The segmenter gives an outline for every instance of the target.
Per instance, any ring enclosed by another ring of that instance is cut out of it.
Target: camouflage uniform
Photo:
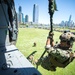
[[[66,32],[62,34],[61,33],[59,40],[60,38],[62,44],[62,42],[66,42],[68,46],[66,48],[65,46],[61,47],[60,44],[58,44],[54,46],[49,48],[49,51],[47,48],[48,56],[44,57],[42,61],[43,61],[41,65],[42,67],[48,70],[50,70],[55,71],[56,69],[56,67],[62,67],[63,68],[67,66],[74,58],[73,56],[74,54],[71,49],[70,47],[74,46],[73,45],[74,40],[75,42],[75,35],[74,35],[70,32]]]

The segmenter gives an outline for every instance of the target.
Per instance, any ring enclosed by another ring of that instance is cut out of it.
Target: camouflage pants
[[[48,56],[46,56],[43,58],[41,66],[46,69],[49,70],[55,71],[56,69],[56,67],[63,67],[63,68],[67,66],[73,59],[73,57],[72,59],[70,55],[72,52],[68,50],[64,50],[56,48],[51,48],[51,49],[46,52],[48,52]],[[70,60],[70,58],[71,58],[71,59]]]

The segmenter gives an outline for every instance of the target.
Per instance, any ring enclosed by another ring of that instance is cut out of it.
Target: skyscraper
[[[70,15],[69,20],[70,23],[71,21],[71,19],[72,15]]]
[[[23,22],[22,21],[22,8],[23,7],[19,6],[19,23]]]
[[[23,7],[19,6],[19,13],[22,13],[22,8]]]
[[[38,11],[38,6],[39,5],[35,4],[33,6],[33,21],[34,23],[38,23],[38,19],[39,13],[38,15],[39,9]]]
[[[71,26],[72,24],[72,19],[71,21],[72,15],[70,15],[68,22],[68,26]]]
[[[29,22],[28,21],[29,18],[27,14],[25,17],[25,22]]]
[[[21,13],[21,23],[24,23],[24,15],[25,14]]]

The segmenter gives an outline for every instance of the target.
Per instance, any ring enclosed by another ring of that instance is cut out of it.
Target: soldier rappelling
[[[56,71],[56,68],[59,67],[64,68],[71,62],[72,62],[75,57],[75,54],[72,50],[73,43],[75,42],[75,35],[70,32],[67,32],[65,31],[59,36],[60,42],[61,43],[55,44],[54,43],[53,35],[54,37],[53,28],[53,20],[52,20],[55,9],[56,11],[57,9],[55,0],[48,0],[49,2],[49,9],[50,19],[50,23],[51,27],[49,28],[51,28],[49,34],[47,38],[45,49],[45,50],[38,61],[36,65],[37,65],[37,69],[39,64],[40,65],[44,68],[51,71]],[[47,54],[44,58],[44,56],[47,51],[48,55]]]

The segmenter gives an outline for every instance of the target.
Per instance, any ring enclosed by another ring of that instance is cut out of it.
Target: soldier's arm
[[[49,33],[49,37],[48,35],[46,43],[46,48],[49,49],[49,48],[54,46],[54,42],[53,37],[54,34],[53,33]]]

